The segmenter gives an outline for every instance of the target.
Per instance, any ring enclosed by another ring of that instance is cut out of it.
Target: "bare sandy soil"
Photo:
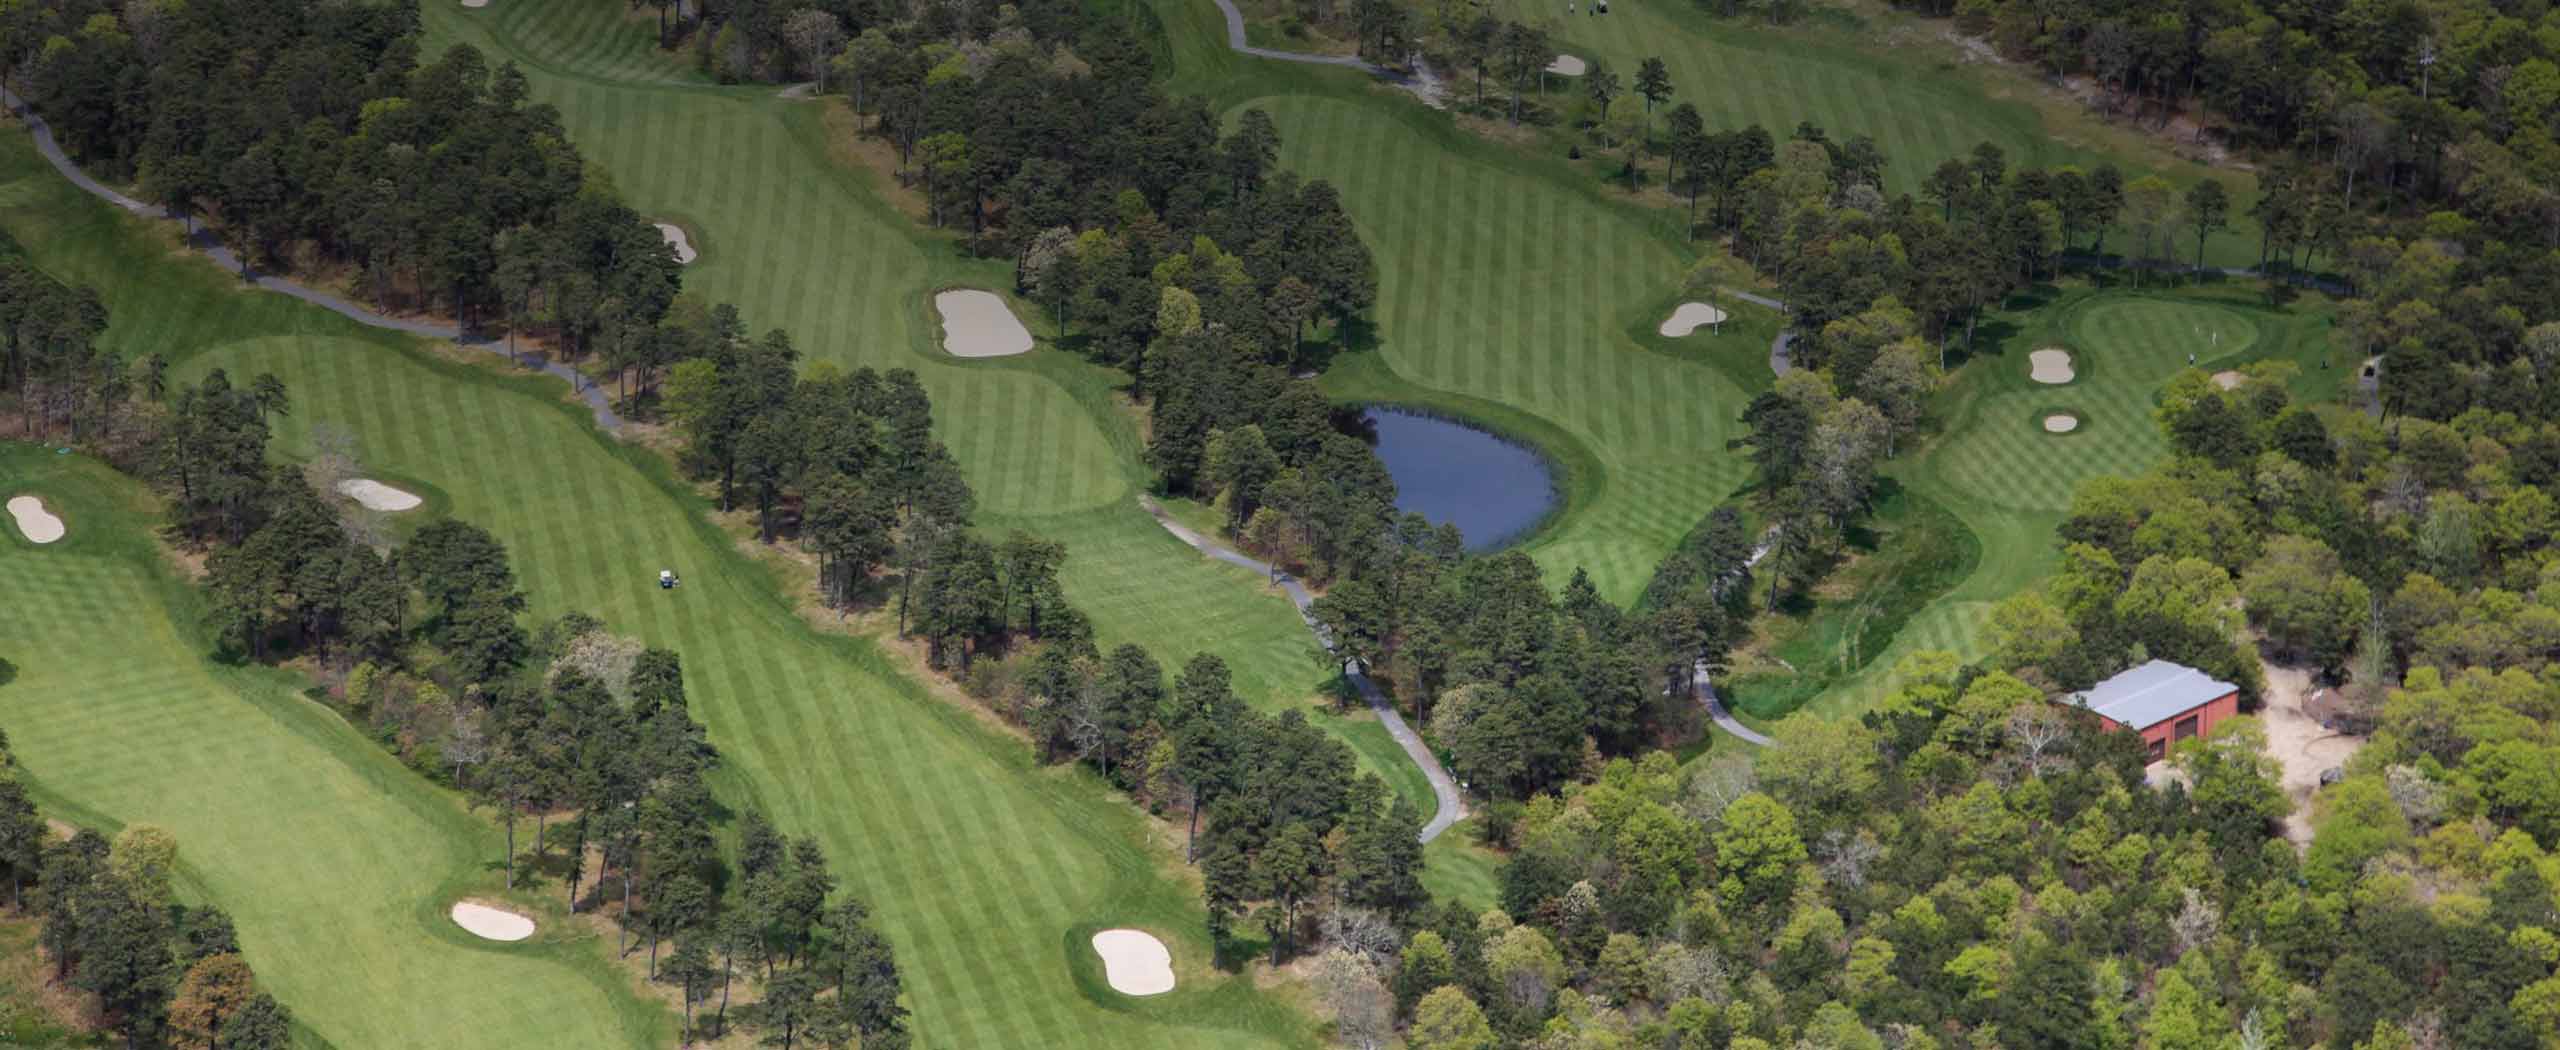
[[[2287,837],[2298,845],[2308,844],[2311,837],[2311,798],[2324,771],[2341,767],[2363,745],[2363,738],[2332,732],[2305,712],[2305,704],[2315,693],[2308,670],[2263,663],[2268,686],[2267,707],[2258,714],[2266,730],[2268,753],[2281,764],[2281,785],[2293,809],[2285,821]]]
[[[970,289],[955,289],[936,294],[935,303],[943,319],[945,349],[955,356],[969,358],[1008,356],[1024,353],[1033,348],[1032,336],[1001,297],[986,291]]]
[[[2068,351],[2057,347],[2048,347],[2030,352],[2031,378],[2036,382],[2048,384],[2064,384],[2072,381],[2075,376],[2072,359]]]
[[[1158,938],[1143,931],[1131,929],[1111,929],[1095,933],[1092,944],[1105,963],[1107,981],[1116,991],[1133,996],[1149,996],[1171,991],[1176,986],[1169,952]]]
[[[2215,384],[2222,389],[2227,390],[2237,389],[2245,382],[2247,377],[2241,372],[2230,370],[2226,370],[2213,374],[2212,379]]]
[[[696,250],[691,244],[687,232],[680,227],[669,223],[655,223],[656,227],[674,251],[676,259],[680,265],[690,265],[698,256]]]
[[[535,925],[532,919],[516,913],[469,901],[454,904],[449,914],[455,923],[474,935],[490,940],[511,942],[525,940],[535,933]]]
[[[1713,305],[1696,302],[1686,302],[1677,307],[1671,316],[1658,327],[1658,334],[1667,337],[1682,337],[1692,334],[1698,327],[1717,325],[1726,319],[1726,313]]]
[[[1586,74],[1588,66],[1584,59],[1570,55],[1560,55],[1546,67],[1546,72],[1566,76],[1581,76]]]
[[[66,529],[60,518],[46,509],[41,499],[34,496],[16,496],[7,501],[6,508],[22,533],[31,542],[44,545],[62,539]]]
[[[2042,421],[2043,429],[2050,433],[2060,434],[2075,431],[2080,421],[2074,416],[2064,414],[2053,414],[2045,417]]]
[[[370,479],[349,479],[337,483],[336,490],[368,509],[387,512],[407,511],[422,505],[421,497]]]

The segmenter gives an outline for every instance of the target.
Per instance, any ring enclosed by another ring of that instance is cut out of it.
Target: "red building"
[[[2238,713],[2239,686],[2215,680],[2195,669],[2161,660],[2154,660],[2107,679],[2087,691],[2070,695],[2070,701],[2099,715],[2109,728],[2129,728],[2144,737],[2151,760],[2161,760],[2175,742],[2210,733],[2214,726]]]

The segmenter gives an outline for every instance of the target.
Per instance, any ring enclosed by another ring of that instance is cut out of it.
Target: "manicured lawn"
[[[339,1047],[656,1047],[672,1039],[672,1020],[660,1007],[635,999],[592,944],[551,934],[522,946],[496,947],[469,937],[443,917],[451,899],[484,884],[500,852],[497,833],[323,708],[299,696],[292,674],[209,663],[196,599],[154,547],[151,502],[136,483],[93,462],[21,444],[0,444],[0,489],[40,495],[70,529],[59,543],[35,547],[10,528],[0,538],[0,652],[17,665],[16,681],[0,689],[0,721],[50,814],[107,830],[135,820],[163,825],[179,839],[183,890],[230,911],[259,978],[318,1036]]]
[[[280,425],[281,452],[306,450],[310,426],[328,420],[356,431],[368,466],[428,484],[450,512],[488,527],[510,547],[538,617],[579,609],[683,656],[696,711],[725,755],[724,789],[733,803],[765,806],[787,830],[820,838],[848,889],[870,900],[899,952],[922,1046],[1250,1047],[1303,1043],[1300,1015],[1242,981],[1209,974],[1196,894],[1159,873],[1141,821],[1081,773],[1033,767],[1026,749],[901,679],[870,642],[820,635],[802,624],[768,577],[706,521],[701,502],[642,456],[613,447],[558,398],[559,386],[452,362],[277,296],[239,294],[207,263],[172,260],[157,237],[56,182],[58,193],[12,195],[0,223],[64,278],[99,286],[118,322],[110,335],[121,351],[176,354],[182,379],[219,366],[241,376],[272,370],[293,390],[295,409]],[[165,763],[158,746],[118,743],[85,713],[145,687],[109,673],[122,666],[103,653],[67,665],[59,708],[27,719],[38,775],[64,797],[116,817],[149,816],[121,786]],[[293,838],[322,823],[379,846],[377,863],[436,875],[406,843],[382,839],[358,805],[388,805],[384,786],[349,783],[278,798],[203,792],[244,815],[325,810],[276,824],[276,866],[291,858]],[[277,868],[250,864],[211,894],[227,905],[302,909],[337,894],[361,908],[393,901],[407,931],[419,927],[416,896],[338,884],[331,864]],[[1167,939],[1187,982],[1180,992],[1136,1003],[1109,995],[1083,936],[1099,925],[1143,925]],[[464,1035],[342,1039],[339,1045],[609,1045],[611,1037],[501,1024],[505,1008],[452,1014]],[[397,1010],[370,1005],[391,993],[342,978],[299,985],[291,1004],[324,1016],[425,1014],[446,1008],[446,998],[408,996]],[[35,162],[21,137],[0,146],[0,172],[23,173]],[[317,760],[292,756],[254,763],[255,778],[282,777]],[[179,652],[130,669],[145,678],[173,674]],[[686,576],[682,591],[659,591],[652,577],[664,565]],[[527,996],[575,1018],[574,995]],[[171,821],[183,841],[224,836],[219,826],[197,835]],[[181,765],[198,786],[227,782]],[[341,958],[315,975],[363,966]]]

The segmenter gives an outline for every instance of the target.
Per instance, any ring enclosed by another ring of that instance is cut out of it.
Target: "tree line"
[[[87,827],[66,836],[55,835],[20,781],[12,774],[5,734],[0,736],[0,868],[10,883],[6,907],[40,920],[37,942],[50,964],[50,978],[94,1002],[104,1029],[122,1034],[126,1047],[169,1047],[178,1050],[285,1050],[294,1045],[291,1012],[257,985],[254,972],[243,958],[232,921],[219,907],[182,905],[171,891],[179,844],[166,830],[150,824],[127,825],[112,840]]]
[[[350,274],[357,287],[384,308],[446,311],[473,325],[503,319],[511,330],[540,328],[574,355],[652,328],[677,296],[677,265],[661,234],[590,177],[551,105],[529,102],[526,78],[510,64],[492,70],[477,49],[459,44],[424,64],[415,4],[270,3],[265,0],[124,4],[85,0],[41,0],[0,15],[0,76],[14,75],[74,158],[105,179],[131,181],[139,196],[191,220],[200,217],[249,266]]]

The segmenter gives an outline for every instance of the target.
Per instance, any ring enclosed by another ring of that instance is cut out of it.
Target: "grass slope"
[[[64,541],[36,548],[10,528],[0,540],[0,651],[19,666],[16,681],[0,690],[0,721],[49,810],[108,830],[127,822],[159,823],[178,837],[187,890],[230,910],[261,979],[315,1035],[339,1047],[654,1046],[673,1037],[665,1011],[635,999],[587,943],[542,941],[501,949],[473,939],[444,919],[444,907],[499,854],[493,831],[324,709],[299,697],[289,674],[206,662],[195,596],[167,567],[152,538],[152,503],[139,486],[99,465],[26,445],[0,444],[0,489],[39,493],[70,527]]]
[[[1264,1047],[1305,1042],[1298,1014],[1242,981],[1211,975],[1194,892],[1158,873],[1143,824],[1080,773],[1032,767],[1026,750],[902,680],[869,642],[815,634],[778,595],[774,581],[705,521],[702,503],[641,455],[612,447],[558,397],[557,383],[498,376],[478,364],[458,364],[279,297],[241,294],[206,262],[171,260],[164,240],[56,182],[50,192],[0,190],[0,222],[50,270],[100,288],[117,320],[110,340],[129,353],[157,350],[182,357],[179,374],[276,372],[292,389],[298,407],[279,427],[282,451],[305,449],[311,425],[331,420],[357,432],[369,465],[428,484],[452,513],[489,527],[512,551],[538,616],[584,609],[649,642],[681,651],[697,712],[726,756],[726,790],[764,805],[784,827],[822,840],[848,889],[870,900],[901,957],[922,1046]],[[1142,925],[1166,937],[1187,982],[1181,992],[1137,1003],[1108,994],[1083,935],[1104,924]],[[161,759],[153,749],[117,746],[99,759],[98,785],[76,779],[63,794],[107,809],[115,781]],[[304,906],[305,886],[263,869],[222,887],[216,899],[267,898],[277,909]],[[364,1009],[373,991],[345,981],[301,987],[294,1006],[327,1013]],[[605,1038],[546,1038],[544,1028],[507,1028],[466,1012],[455,1017],[502,1045],[607,1045]],[[0,173],[28,173],[35,160],[22,137],[0,144]],[[89,700],[123,691],[88,663],[70,685]],[[349,784],[306,803],[343,807],[374,789]],[[56,742],[84,731],[68,712],[28,720],[55,723]],[[652,579],[661,565],[683,572],[687,587],[664,593]],[[347,1046],[447,1044],[420,1039],[354,1039]],[[351,833],[367,832],[372,821],[334,819]]]

